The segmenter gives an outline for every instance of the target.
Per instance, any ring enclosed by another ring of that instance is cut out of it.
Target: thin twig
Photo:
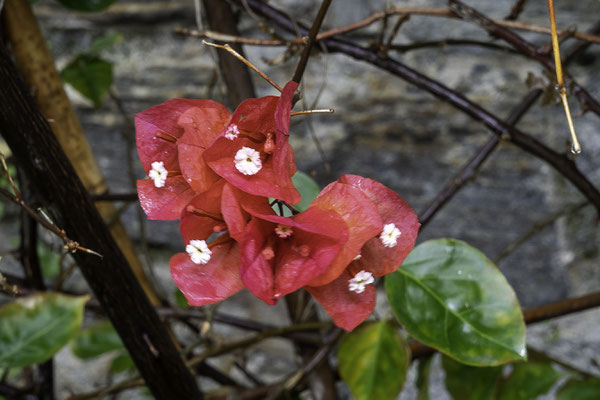
[[[334,109],[318,109],[314,110],[307,110],[301,111],[291,112],[291,116],[301,115],[310,114],[329,113],[334,113]]]
[[[331,3],[331,0],[323,0],[319,10],[308,35],[308,39],[293,77],[292,80],[298,83],[300,83],[310,56],[311,51],[317,35],[323,21],[325,17],[327,11]]]
[[[581,147],[577,138],[574,127],[568,102],[566,90],[563,76],[561,60],[560,56],[559,45],[556,26],[553,0],[548,0],[548,5],[552,36],[552,47],[554,55],[554,61],[559,93],[560,95],[567,119],[570,131],[572,142],[571,150],[573,154],[577,154],[581,153]]]
[[[203,44],[213,47],[218,48],[225,50],[231,54],[242,62],[247,66],[253,70],[280,92],[282,91],[282,88],[278,85],[265,74],[256,67],[241,55],[232,48],[229,44],[221,45],[208,42],[203,39]]]
[[[517,0],[515,4],[513,6],[509,15],[504,19],[509,20],[516,20],[523,10],[528,0]]]

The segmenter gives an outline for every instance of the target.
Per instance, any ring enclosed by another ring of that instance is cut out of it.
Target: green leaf
[[[112,360],[110,365],[110,369],[112,373],[121,373],[135,368],[135,364],[127,352],[123,352],[116,357]]]
[[[557,394],[556,400],[595,400],[600,399],[600,378],[593,378],[585,380],[571,380],[567,382],[565,386],[560,389]]]
[[[546,393],[562,375],[553,368],[550,364],[546,363],[529,362],[527,363],[515,363],[513,366],[513,372],[507,379],[500,383],[497,400],[523,400],[534,399]]]
[[[338,352],[339,368],[340,376],[348,385],[356,400],[378,399],[379,400],[394,399],[400,391],[404,383],[410,359],[410,350],[401,336],[397,333],[389,322],[383,321],[375,323],[365,324],[354,331],[345,336],[340,345]]]
[[[123,37],[119,32],[114,34],[110,34],[98,37],[93,42],[88,50],[87,54],[94,55],[99,55],[103,51],[123,41]]]
[[[431,355],[426,357],[419,360],[418,367],[418,373],[417,377],[416,386],[418,391],[417,400],[430,400],[429,389],[429,380],[431,368],[431,365],[433,357]]]
[[[93,12],[101,11],[107,8],[117,0],[56,0],[60,3],[65,7],[76,11]]]
[[[187,300],[181,291],[177,288],[175,288],[175,304],[180,308],[187,309],[191,308]]]
[[[526,359],[525,327],[521,310],[514,292],[500,271],[482,253],[463,242],[451,239],[439,239],[425,242],[414,249],[405,260],[401,268],[386,277],[385,286],[390,304],[396,316],[410,334],[420,341],[445,353],[463,363],[478,366],[493,366],[516,360]]]
[[[84,359],[93,358],[110,351],[124,348],[122,341],[110,322],[107,321],[82,329],[79,333],[71,346],[73,353],[78,357]]]
[[[60,270],[60,254],[54,251],[48,246],[42,242],[38,242],[37,249],[38,254],[41,268],[44,277],[49,279],[53,279],[58,277]]]
[[[315,199],[320,192],[319,185],[308,175],[302,172],[297,171],[292,178],[292,182],[301,195],[301,201],[293,206],[295,210],[302,211],[306,210],[311,202]],[[293,214],[287,207],[283,206],[283,216],[287,217],[291,217]],[[279,216],[279,208],[277,204],[273,204],[273,208]],[[269,200],[271,203],[274,199],[270,198]]]
[[[92,101],[95,107],[100,107],[102,100],[107,93],[112,83],[113,76],[112,71],[112,64],[94,55],[80,54],[61,71],[61,76],[63,80],[71,85],[84,96]]]
[[[0,368],[20,367],[45,361],[51,357],[72,339],[80,328],[83,316],[84,305],[88,298],[87,296],[77,297],[67,296],[55,293],[43,293],[21,298],[0,307]]]
[[[493,400],[494,398],[498,381],[502,373],[502,367],[480,367],[468,366],[458,362],[447,356],[443,356],[442,361],[442,365],[445,371],[445,385],[452,398],[456,400]]]
[[[306,210],[311,202],[316,198],[320,191],[319,185],[308,175],[302,172],[297,171],[292,178],[292,181],[294,185],[301,194],[301,202],[293,206],[299,211],[303,211]]]

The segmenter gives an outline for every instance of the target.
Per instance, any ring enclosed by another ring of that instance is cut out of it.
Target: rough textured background
[[[304,78],[304,94],[308,105],[317,99],[316,108],[335,108],[335,114],[312,117],[310,122],[332,168],[329,177],[308,131],[308,120],[302,116],[293,118],[292,142],[300,169],[313,174],[322,186],[346,172],[374,178],[400,193],[420,213],[468,157],[492,135],[483,126],[426,93],[380,70],[340,55],[314,55]],[[141,2],[121,1],[107,13],[92,15],[71,13],[50,1],[39,1],[34,7],[60,68],[79,52],[86,50],[93,39],[107,33],[121,33],[126,40],[103,55],[115,63],[114,89],[131,115],[173,97],[212,98],[223,101],[223,86],[209,87],[216,75],[214,54],[196,39],[173,36],[173,27],[195,27],[193,0],[180,0],[168,2],[152,1]],[[453,237],[467,241],[493,259],[510,243],[555,211],[581,200],[583,196],[550,167],[508,143],[503,143],[484,165],[476,180],[463,189],[422,232],[419,241],[440,237]],[[598,250],[599,236],[591,206],[583,211],[562,219],[533,238],[499,265],[525,308],[597,290],[600,279]],[[471,46],[447,46],[392,55],[412,67],[443,82],[504,118],[528,91],[525,81],[529,72],[542,77],[542,67],[519,55]],[[75,92],[71,92],[86,133],[113,193],[132,191],[125,170],[128,154],[122,138],[123,121],[113,102],[107,98],[100,109],[94,109]],[[581,367],[599,372],[593,361],[600,361],[598,313],[593,311],[530,327],[529,342]],[[487,40],[487,34],[471,23],[415,15],[401,29],[394,43],[399,44],[450,37]],[[564,147],[569,134],[561,106],[537,104],[517,126],[558,150]],[[169,293],[173,286],[168,275],[168,255],[183,249],[176,222],[147,222],[152,267]],[[325,23],[328,28],[352,23],[384,8],[385,4],[444,7],[445,1],[385,1],[335,0]],[[249,360],[251,368],[275,380],[295,368],[288,343],[272,340],[256,348]],[[598,117],[590,113],[575,120],[584,150],[577,163],[594,183],[600,186],[600,142]],[[576,24],[581,32],[595,22],[600,12],[600,3],[594,0],[556,2],[559,28]],[[600,45],[592,46],[570,66],[569,70],[596,98],[600,98]],[[227,311],[270,322],[286,323],[283,307],[270,308],[243,293],[225,302]],[[282,48],[246,47],[248,58],[280,84],[290,80],[297,58],[270,66],[263,61],[281,56]],[[88,366],[79,366],[66,348],[58,358],[57,376],[62,395],[67,387],[79,393],[95,383],[81,376]],[[296,18],[310,23],[317,1],[276,0],[271,3],[290,12]],[[489,16],[502,19],[509,12],[513,0],[468,2]],[[546,2],[530,2],[520,20],[547,26]],[[133,203],[123,215],[132,237],[139,238],[139,225]],[[256,35],[256,21],[244,16],[240,25],[244,35]],[[377,24],[352,36],[367,41],[376,37],[381,26]],[[275,92],[257,76],[253,76],[260,96]],[[435,398],[444,398],[440,372],[434,374]],[[401,398],[409,399],[414,397],[414,370]],[[549,35],[522,34],[540,45],[548,43]],[[138,178],[144,174],[135,157]],[[575,115],[579,108],[572,99]],[[379,303],[385,312],[384,297]]]

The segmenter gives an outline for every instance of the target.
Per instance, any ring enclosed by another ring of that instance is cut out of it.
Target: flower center
[[[234,161],[235,166],[238,171],[245,175],[254,175],[259,172],[262,167],[262,163],[260,157],[260,153],[254,149],[244,146],[235,154]]]
[[[225,133],[225,137],[229,140],[233,140],[237,138],[238,137],[240,132],[239,131],[238,127],[234,124],[229,124]]]
[[[164,166],[164,163],[161,161],[156,161],[151,164],[152,169],[148,173],[149,178],[153,180],[155,187],[159,187],[159,188],[164,186],[168,175],[168,172]]]
[[[283,238],[284,239],[292,236],[293,232],[292,228],[289,226],[281,224],[278,224],[276,228],[275,227],[275,232],[279,238]]]
[[[353,278],[348,281],[349,285],[349,290],[355,292],[359,294],[364,292],[366,285],[371,284],[375,281],[371,273],[367,271],[362,270],[356,274]]]
[[[391,248],[397,245],[397,240],[401,235],[401,231],[392,223],[384,225],[383,230],[380,235],[380,239],[382,243],[385,247]]]
[[[208,247],[205,240],[191,240],[189,244],[186,247],[186,251],[190,257],[192,261],[196,264],[207,264],[211,257],[212,251]]]

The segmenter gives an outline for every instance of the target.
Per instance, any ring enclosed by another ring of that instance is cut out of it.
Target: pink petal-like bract
[[[410,206],[396,193],[377,181],[355,175],[341,175],[338,182],[349,184],[362,191],[376,206],[384,225],[392,223],[400,230],[401,234],[397,241],[396,246],[390,248],[383,246],[378,236],[368,241],[361,250],[361,258],[356,261],[358,270],[362,269],[370,272],[375,276],[381,276],[386,275],[398,269],[406,257],[414,247],[420,225],[417,216]]]
[[[212,184],[216,182],[219,178],[206,164],[203,157],[203,152],[226,127],[232,115],[225,108],[208,108],[192,107],[181,114],[178,120],[178,125],[184,128],[184,133],[177,142],[177,146],[179,154],[179,164],[183,175],[195,192],[202,192],[209,189]]]
[[[173,256],[170,261],[170,267],[171,275],[175,283],[192,306],[199,306],[220,301],[234,294],[244,288],[239,271],[239,245],[232,239],[212,248],[211,258],[207,264],[194,264],[187,253],[179,253]]]
[[[195,194],[183,177],[181,175],[170,178],[167,178],[163,187],[156,187],[151,179],[137,180],[137,187],[140,204],[149,219],[158,220],[174,220],[180,218],[181,212],[188,202],[193,198]]]
[[[338,326],[348,331],[352,330],[366,319],[372,312],[376,303],[376,289],[374,285],[367,285],[363,293],[357,293],[349,290],[349,280],[353,278],[352,274],[346,269],[337,279],[326,285],[317,287],[306,287],[306,289],[322,306],[331,317],[334,323]]]
[[[325,271],[337,255],[348,237],[346,223],[334,212],[313,207],[290,218],[273,215],[259,214],[247,207],[244,209],[252,215],[240,241],[241,251],[240,270],[243,282],[253,294],[269,304],[274,304],[279,298],[300,288]],[[278,237],[274,229],[280,224],[292,228],[293,234],[287,238]]]
[[[208,190],[195,196],[184,208],[181,214],[180,229],[182,235],[185,243],[188,244],[190,240],[207,240],[212,233],[220,232],[226,229],[225,221],[221,213],[221,203],[223,187],[226,184],[224,180],[220,180]]]
[[[290,204],[296,204],[302,199],[291,181],[291,177],[296,171],[292,147],[288,144],[289,121],[289,115],[291,111],[291,101],[297,84],[291,83],[285,87],[281,97],[268,96],[255,99],[248,99],[241,103],[232,116],[230,124],[236,126],[240,132],[239,137],[232,140],[227,138],[224,130],[203,153],[204,160],[214,172],[225,179],[236,188],[253,195],[280,199]],[[234,160],[236,154],[242,147],[247,147],[259,152],[262,166],[257,173],[250,175],[243,174],[236,167]],[[274,120],[277,113],[278,119]]]
[[[365,243],[381,232],[382,228],[382,221],[376,206],[369,198],[358,189],[348,184],[337,182],[333,182],[323,189],[316,199],[311,203],[311,207],[316,207],[336,212],[348,226],[349,238],[332,264],[327,268],[326,272],[310,282],[310,286],[319,286],[327,284],[337,278],[360,252]]]
[[[223,105],[217,102],[210,100],[180,99],[171,99],[162,104],[151,107],[135,116],[136,141],[139,157],[146,172],[150,171],[152,162],[162,161],[166,169],[170,171],[179,171],[178,153],[175,142],[184,134],[184,128],[178,124],[179,117],[191,107],[216,109],[215,113],[229,113]]]

